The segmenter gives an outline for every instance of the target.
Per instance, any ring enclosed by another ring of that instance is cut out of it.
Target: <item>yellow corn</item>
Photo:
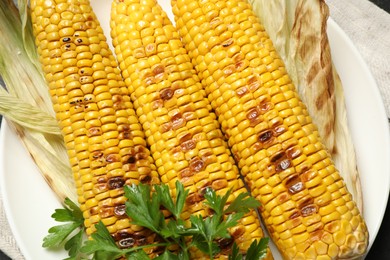
[[[168,184],[173,194],[175,194],[175,183],[178,179],[190,191],[183,213],[183,219],[189,220],[190,215],[199,214],[206,216],[210,214],[204,204],[204,188],[211,187],[220,195],[224,195],[229,189],[233,189],[228,203],[243,192],[247,192],[239,175],[237,168],[221,132],[215,114],[209,112],[211,108],[187,54],[174,27],[164,12],[155,0],[131,0],[127,1],[114,0],[112,6],[111,23],[113,43],[124,79],[130,93],[145,133],[162,182]],[[239,225],[230,230],[233,239],[218,241],[223,250],[217,259],[226,259],[234,239],[242,251],[246,251],[251,243],[256,239],[263,237],[263,232],[255,211],[251,211],[240,221]],[[207,257],[199,251],[194,251],[191,258],[202,259]],[[273,257],[269,253],[268,260]]]
[[[246,0],[204,0],[200,1],[174,0],[173,7],[176,24],[185,46],[197,71],[219,121],[241,171],[247,181],[252,193],[262,204],[261,213],[269,233],[283,255],[287,259],[347,259],[359,257],[365,253],[368,243],[368,231],[365,223],[344,183],[320,139],[319,135],[286,72],[284,65],[275,50],[271,41]]]
[[[88,0],[31,0],[31,15],[36,43],[58,121],[64,138],[77,187],[77,191],[88,235],[95,231],[94,224],[101,220],[115,239],[119,247],[124,248],[155,242],[156,238],[149,230],[131,224],[124,211],[123,186],[127,184],[149,183],[154,185],[160,181],[145,141],[141,126],[137,118],[115,60],[107,45],[105,37]],[[152,256],[158,254],[155,248],[147,251]]]

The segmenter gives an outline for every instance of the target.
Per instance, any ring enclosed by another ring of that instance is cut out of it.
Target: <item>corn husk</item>
[[[59,135],[61,134],[58,125],[57,121],[50,115],[44,112],[40,109],[30,104],[21,102],[21,99],[11,95],[11,94],[6,91],[5,87],[0,88],[0,114],[4,114],[8,118],[12,119],[12,122],[17,124],[24,128],[32,130],[46,134]]]
[[[329,10],[324,0],[314,0],[310,1],[300,0],[249,0],[273,42],[279,54],[284,61],[288,72],[309,112],[318,128],[322,140],[331,154],[336,165],[344,179],[349,190],[352,194],[359,208],[363,213],[363,199],[355,152],[348,124],[342,84],[332,61],[327,33],[327,21],[329,17]]]
[[[0,74],[6,86],[0,87],[0,112],[17,134],[38,167],[43,177],[62,203],[65,197],[68,197],[77,202],[77,198],[68,158],[59,127],[55,118],[46,82],[40,69],[39,61],[36,54],[34,42],[28,20],[27,9],[27,1],[19,1],[20,13],[12,0],[1,0],[0,5]]]

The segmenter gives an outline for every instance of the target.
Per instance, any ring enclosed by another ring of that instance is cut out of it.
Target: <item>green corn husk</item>
[[[354,147],[349,129],[342,83],[333,64],[327,34],[327,22],[329,15],[328,6],[324,0],[307,1],[303,0],[249,0],[272,40],[276,49],[284,61],[288,72],[309,112],[317,126],[322,139],[331,154],[336,165],[344,179],[358,206],[359,210],[363,213],[363,197]]]
[[[77,202],[76,191],[74,187],[72,174],[63,140],[52,107],[50,98],[35,49],[34,40],[29,20],[27,0],[20,0],[18,4],[19,10],[12,0],[1,0],[0,5],[0,74],[7,88],[0,87],[0,112],[17,134],[35,162],[44,178],[58,197],[59,201],[63,203],[65,196]]]

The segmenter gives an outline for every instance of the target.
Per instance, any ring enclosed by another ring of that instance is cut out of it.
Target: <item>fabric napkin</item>
[[[5,213],[3,205],[3,200],[1,196],[0,197],[0,250],[7,254],[11,259],[16,260],[23,260],[24,258],[21,253],[13,236],[8,224]]]
[[[390,14],[370,2],[366,0],[325,0],[329,7],[331,17],[345,32],[354,44],[371,71],[376,81],[382,96],[388,118],[390,118]]]
[[[377,83],[379,89],[382,95],[388,117],[390,116],[390,14],[379,8],[367,0],[326,0],[327,4],[329,5],[332,19],[340,26],[349,37],[357,48],[370,69]],[[9,227],[4,210],[2,198],[0,196],[0,249],[12,259],[19,260],[24,259],[14,239]]]

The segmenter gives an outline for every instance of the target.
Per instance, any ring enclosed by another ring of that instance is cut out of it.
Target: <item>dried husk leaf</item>
[[[363,201],[360,180],[356,160],[355,152],[348,124],[342,84],[332,63],[329,41],[327,35],[327,21],[329,17],[329,10],[324,0],[314,0],[310,1],[300,0],[249,0],[274,43],[275,47],[285,63],[288,72],[309,112],[318,128],[321,138],[328,149],[356,202],[359,208],[363,213]]]
[[[38,131],[33,130],[29,130],[13,122],[7,118],[7,122],[21,140],[33,160],[37,166],[43,177],[60,202],[62,203],[65,198],[69,198],[73,201],[77,202],[77,198],[69,165],[67,160],[61,159],[53,147],[53,143],[57,143],[62,139],[57,136],[53,136],[49,137]]]
[[[61,203],[66,196],[77,202],[76,192],[67,154],[58,125],[55,127],[56,122],[46,82],[43,76],[35,51],[35,47],[31,31],[28,27],[23,27],[21,21],[18,10],[12,0],[2,0],[0,4],[0,38],[0,74],[6,85],[6,90],[0,85],[0,110],[10,126],[17,134],[40,170],[43,177],[57,196]],[[27,0],[19,0],[19,7],[23,10],[28,10]],[[24,19],[27,25],[28,19],[25,15]]]
[[[335,133],[335,149],[332,154],[332,157],[336,165],[341,173],[345,173],[343,176],[347,184],[348,189],[352,193],[360,211],[363,212],[363,195],[359,173],[356,160],[356,154],[347,121],[347,112],[345,108],[345,103],[344,98],[339,98],[344,96],[343,86],[335,68],[333,66],[333,72],[336,101],[336,117],[334,129]]]
[[[50,115],[37,108],[37,107],[24,102],[14,96],[11,96],[4,88],[0,88],[0,114],[4,114],[15,123],[17,123],[21,126],[30,129],[47,134],[57,135],[61,134],[57,121]]]

